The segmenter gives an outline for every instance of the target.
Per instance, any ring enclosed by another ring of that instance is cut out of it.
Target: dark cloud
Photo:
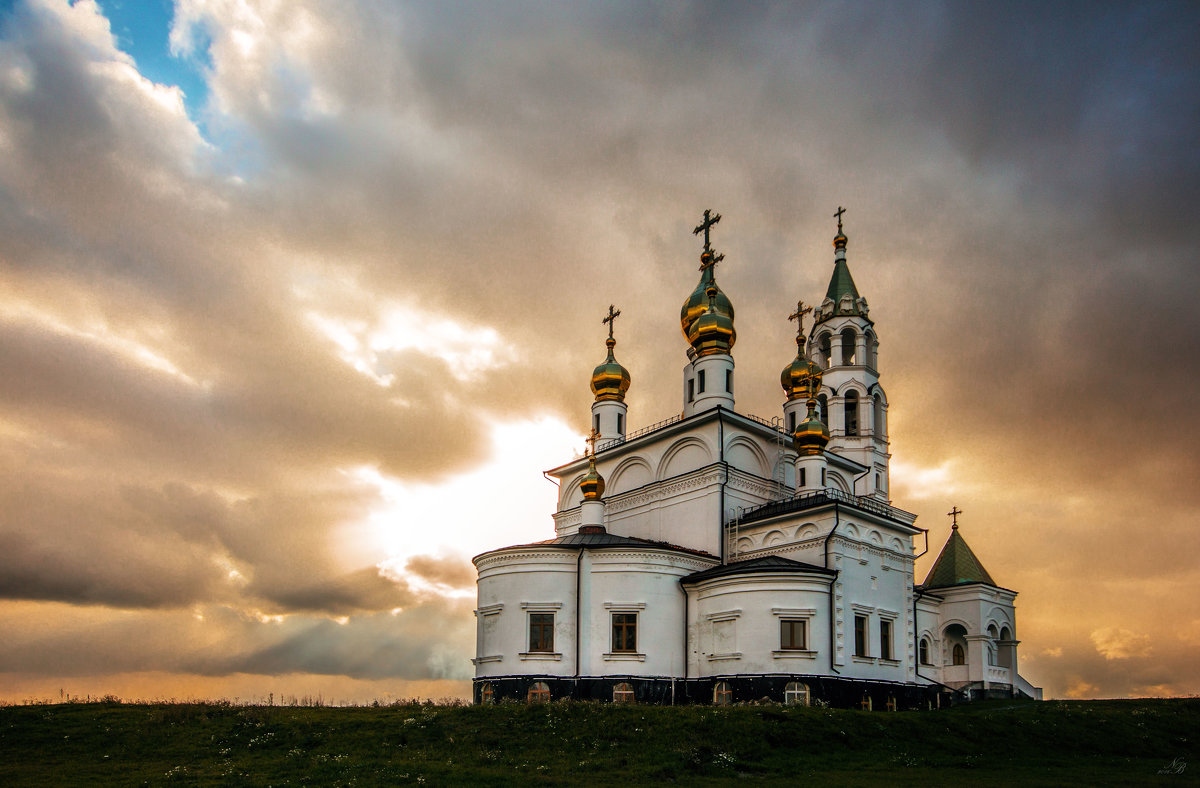
[[[1170,578],[1173,600],[1200,591],[1187,565],[1195,494],[1179,485],[1198,474],[1191,390],[1199,377],[1195,211],[1200,183],[1200,70],[1194,45],[1200,15],[1184,4],[874,6],[704,3],[399,5],[309,2],[277,9],[177,3],[177,36],[210,42],[205,141],[173,92],[140,79],[133,61],[116,50],[97,7],[28,1],[5,16],[0,29],[0,503],[0,595],[19,605],[85,605],[92,616],[127,610],[140,627],[173,621],[136,661],[121,655],[119,638],[147,638],[115,617],[94,633],[78,622],[0,651],[10,670],[81,670],[69,643],[96,643],[97,671],[297,672],[420,678],[459,677],[471,640],[464,604],[421,595],[411,587],[470,588],[470,566],[442,549],[424,522],[354,472],[367,467],[412,485],[448,478],[487,458],[486,426],[549,411],[585,426],[590,368],[602,359],[602,308],[619,304],[618,356],[632,371],[630,426],[675,413],[683,348],[674,312],[697,278],[693,224],[704,207],[720,211],[721,284],[738,306],[739,410],[771,416],[782,398],[772,382],[793,353],[785,317],[797,297],[819,298],[831,269],[832,209],[847,204],[851,268],[878,324],[895,459],[913,474],[897,481],[939,545],[944,497],[970,496],[972,543],[995,575],[1020,591],[1028,654],[1053,648],[1061,621],[1086,619],[1057,657],[1035,657],[1027,667],[1052,692],[1130,693],[1166,683],[1155,671],[1186,658],[1159,633],[1192,612],[1167,602],[1154,578]],[[1095,658],[1094,630],[1137,631],[1151,606],[1153,657]],[[349,537],[388,510],[387,533],[407,550],[403,573]],[[919,471],[952,468],[940,490],[921,487]],[[1114,666],[1150,659],[1126,681]],[[1088,585],[1089,594],[1064,591],[1063,577]],[[37,660],[57,647],[63,664]]]

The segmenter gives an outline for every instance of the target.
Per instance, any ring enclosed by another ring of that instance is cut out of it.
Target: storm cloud
[[[797,298],[818,301],[829,278],[834,208],[848,206],[849,263],[881,336],[881,379],[889,394],[895,504],[920,514],[936,556],[951,503],[965,508],[964,535],[1001,585],[1019,590],[1023,672],[1054,696],[1195,693],[1200,540],[1195,527],[1200,320],[1197,316],[1200,178],[1200,14],[1186,4],[773,4],[676,3],[440,4],[175,2],[171,41],[177,61],[203,75],[203,102],[145,77],[98,4],[25,0],[0,13],[0,613],[13,637],[0,646],[0,670],[27,688],[65,676],[334,676],[367,682],[456,680],[471,673],[470,557],[503,541],[550,537],[550,518],[498,525],[526,499],[515,487],[481,492],[524,444],[497,431],[547,418],[585,430],[590,368],[603,358],[600,318],[610,302],[621,307],[618,355],[631,372],[630,427],[674,415],[683,349],[674,310],[694,285],[698,248],[690,232],[704,208],[719,210],[720,281],[738,309],[739,410],[771,417],[783,399],[772,381],[793,353],[786,316]],[[533,467],[552,467],[567,456],[537,456]]]

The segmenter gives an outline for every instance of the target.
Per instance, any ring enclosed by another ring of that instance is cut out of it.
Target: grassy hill
[[[581,703],[472,707],[425,704],[344,708],[170,704],[75,703],[0,707],[0,785],[469,785],[722,784],[733,781],[770,785],[808,783],[848,785],[1062,785],[1195,784],[1200,782],[1200,699],[1113,701],[986,702],[933,712],[873,712],[773,706],[660,707]]]

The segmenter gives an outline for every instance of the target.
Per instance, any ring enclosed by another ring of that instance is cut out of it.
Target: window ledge
[[[711,654],[707,656],[708,661],[737,660],[742,658],[742,652],[730,652],[732,653]]]
[[[817,657],[817,651],[793,649],[784,649],[771,652],[774,659],[806,659],[811,660]]]
[[[646,659],[646,654],[633,652],[609,652],[602,655],[605,661],[635,661],[644,662]]]
[[[868,664],[876,664],[876,659],[877,658],[863,655],[853,655],[852,660],[857,663]]]
[[[539,661],[561,661],[563,655],[559,652],[521,652],[518,657],[523,661],[528,661],[532,660]]]
[[[901,661],[897,659],[892,659],[880,657],[878,660],[879,664],[881,664],[893,666],[897,666],[901,664]]]
[[[472,659],[471,662],[476,665],[492,662],[499,662],[503,660],[503,655],[489,655]]]

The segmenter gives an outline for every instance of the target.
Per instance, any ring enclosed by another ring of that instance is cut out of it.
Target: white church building
[[[797,351],[780,376],[785,400],[781,414],[768,420],[735,409],[734,307],[716,282],[717,255],[709,237],[720,216],[705,212],[699,282],[681,307],[681,328],[687,343],[680,414],[630,432],[625,397],[631,378],[614,356],[614,309],[609,307],[607,357],[592,373],[592,451],[547,473],[560,483],[554,539],[492,550],[476,557],[478,593],[474,695],[476,702],[570,698],[663,703],[727,703],[759,699],[876,709],[921,708],[968,697],[1042,695],[1018,674],[1015,592],[997,584],[961,536],[957,523],[923,584],[915,583],[914,563],[926,535],[913,514],[893,506],[889,494],[888,398],[879,382],[877,330],[849,272],[839,208],[833,270],[825,298],[816,310],[797,305]],[[803,317],[811,312],[814,323],[805,337]]]

